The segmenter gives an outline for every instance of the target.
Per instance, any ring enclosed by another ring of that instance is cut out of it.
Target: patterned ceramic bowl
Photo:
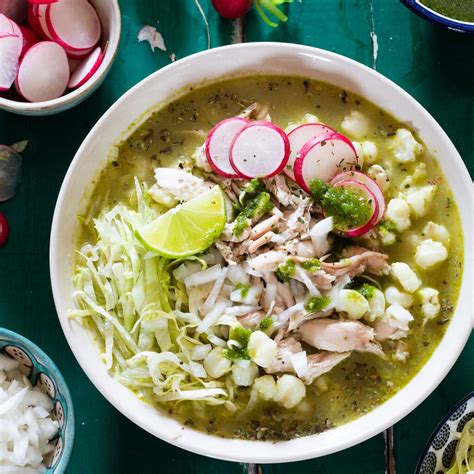
[[[49,357],[36,345],[22,336],[6,329],[0,328],[0,353],[8,356],[20,362],[19,370],[27,376],[33,385],[41,388],[52,399],[54,407],[53,415],[59,425],[59,432],[57,437],[52,441],[56,446],[50,457],[43,461],[47,467],[46,474],[64,474],[73,449],[75,428],[73,405],[68,388],[59,370]]]
[[[421,457],[416,470],[416,474],[442,474],[448,471],[453,461],[456,447],[458,443],[460,435],[467,422],[474,418],[474,392],[472,392],[455,406],[451,412],[447,414],[433,432]]]

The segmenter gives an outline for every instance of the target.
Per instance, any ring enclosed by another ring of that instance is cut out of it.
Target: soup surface
[[[470,0],[422,0],[421,3],[439,13],[448,17],[467,22],[474,22],[474,3]]]
[[[78,232],[75,281],[77,307],[69,315],[82,321],[94,333],[106,364],[113,375],[141,398],[191,427],[226,437],[278,440],[313,434],[343,424],[374,409],[403,387],[421,368],[442,338],[454,310],[463,270],[462,233],[456,205],[440,169],[419,138],[410,128],[359,96],[324,83],[299,78],[279,77],[240,77],[192,89],[155,112],[112,151],[110,161],[97,178]],[[248,181],[223,179],[203,164],[202,146],[210,129],[221,120],[243,114],[251,119],[263,116],[287,131],[299,124],[321,122],[350,138],[360,158],[357,167],[380,185],[387,205],[383,219],[367,233],[351,240],[335,229],[322,237],[323,255],[311,248],[310,228],[323,219],[321,208],[327,201],[311,197],[283,175],[258,182],[260,195],[248,188]],[[143,245],[140,228],[188,198],[172,192],[155,178],[155,169],[172,168],[220,185],[228,205],[226,229],[217,242],[196,257],[169,259]],[[253,255],[248,249],[248,235],[238,236],[235,226],[245,206],[245,198],[261,197],[265,187],[273,203],[260,216],[246,214],[244,234],[269,217],[276,221],[268,237],[276,242],[262,244]],[[283,251],[284,257],[273,267],[260,268],[253,257]],[[224,308],[211,324],[205,316],[221,303]],[[281,204],[278,189],[290,194],[294,206]],[[354,259],[363,252],[373,252],[361,266]],[[371,270],[372,255],[382,264]],[[303,209],[301,216],[289,223],[297,211]],[[282,242],[290,231],[291,242]]]

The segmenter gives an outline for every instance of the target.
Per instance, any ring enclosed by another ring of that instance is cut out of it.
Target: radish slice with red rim
[[[239,117],[234,117],[222,121],[213,127],[209,133],[205,143],[205,151],[208,162],[213,171],[226,178],[241,178],[244,177],[236,173],[230,162],[230,147],[237,133],[244,127],[249,124],[249,120]]]
[[[38,5],[30,4],[28,5],[27,18],[27,22],[30,27],[39,35],[43,35],[41,28],[39,24],[39,20],[37,15]]]
[[[62,47],[53,42],[39,42],[27,51],[21,62],[16,83],[18,92],[27,100],[31,102],[37,102],[51,100],[60,97],[65,92],[69,79],[69,66],[66,54]]]
[[[40,41],[40,39],[36,33],[33,30],[26,26],[22,25],[19,26],[23,37],[23,46],[21,54],[22,57],[26,52],[26,51],[32,47],[32,46]]]
[[[35,10],[34,8],[34,14],[37,20],[36,24],[38,29],[37,32],[44,38],[50,40],[54,40],[54,39],[49,29],[46,19],[46,14],[48,5],[43,4],[39,4]]]
[[[31,4],[41,4],[46,5],[58,2],[60,0],[26,0]]]
[[[19,58],[21,53],[23,42],[19,36],[12,33],[0,33],[0,91],[6,91],[11,87],[17,75],[19,64]]]
[[[338,133],[329,133],[309,140],[301,149],[295,160],[294,169],[295,178],[300,187],[309,193],[310,191],[309,184],[311,180],[318,179],[325,181],[331,180],[334,176],[340,172],[352,169],[358,165],[358,159],[356,151],[348,138]]]
[[[98,46],[77,68],[71,76],[69,82],[68,87],[73,89],[81,87],[84,84],[94,75],[102,63],[103,59],[102,49]]]
[[[18,25],[12,20],[5,15],[0,13],[0,34],[10,33],[18,35],[20,37],[22,37],[21,31]]]
[[[351,189],[364,195],[371,207],[370,215],[367,221],[353,228],[338,228],[335,221],[335,229],[344,233],[346,237],[352,238],[360,236],[365,234],[371,230],[376,225],[379,212],[379,206],[377,200],[369,188],[364,184],[359,181],[350,179],[346,179],[338,182],[333,187],[342,187]]]
[[[66,48],[64,48],[65,51],[69,58],[72,59],[81,61],[85,59],[94,51],[95,47],[86,50],[78,51],[73,51]]]
[[[98,43],[101,35],[101,26],[99,18],[93,6],[86,0],[62,0],[59,2],[53,3],[47,6],[46,15],[47,26],[54,40],[63,47],[71,51],[80,51],[92,48]]]
[[[18,24],[24,21],[26,17],[27,13],[27,4],[26,0],[0,0],[0,12],[10,19]]]
[[[288,135],[291,150],[288,162],[284,168],[284,172],[287,177],[296,182],[296,179],[294,173],[294,163],[297,155],[306,142],[313,138],[316,138],[324,134],[333,133],[337,133],[333,128],[321,123],[307,123],[298,126],[290,131]]]
[[[269,178],[276,175],[283,170],[288,161],[290,150],[289,142],[286,134],[281,128],[269,121],[255,121],[250,123],[240,130],[235,137],[231,146],[230,155],[230,161],[233,168],[239,175],[248,179],[257,178]]]
[[[362,184],[366,186],[371,192],[376,200],[378,205],[378,213],[376,221],[376,225],[381,220],[384,214],[386,206],[384,194],[376,182],[367,175],[359,171],[354,170],[344,172],[337,175],[331,180],[330,185],[337,185],[339,182],[349,180],[357,181]]]
[[[0,36],[1,34],[10,33],[14,33],[12,25],[10,19],[3,14],[0,14]]]

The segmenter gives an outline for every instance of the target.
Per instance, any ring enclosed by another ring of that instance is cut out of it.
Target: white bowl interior
[[[79,88],[69,92],[57,99],[35,103],[16,101],[0,97],[0,109],[26,115],[47,115],[57,113],[68,109],[80,103],[96,90],[103,81],[113,63],[117,52],[120,39],[121,27],[121,18],[118,0],[90,0],[97,12],[101,22],[102,28],[102,35],[100,45],[105,52],[103,62],[92,78]]]
[[[183,87],[235,74],[248,74],[257,73],[298,75],[330,82],[367,98],[415,129],[438,159],[442,169],[451,186],[460,211],[465,239],[465,262],[472,262],[472,184],[465,166],[453,145],[438,124],[417,102],[395,84],[367,67],[336,54],[304,46],[277,43],[256,43],[219,48],[194,55],[171,65],[145,79],[126,94],[102,117],[81,146],[66,176],[57,202],[52,229],[50,259],[53,292],[60,321],[69,344],[81,366],[94,384],[113,405],[134,422],[156,436],[173,444],[197,453],[228,460],[265,463],[294,461],[328,454],[351,446],[379,433],[396,422],[412,410],[432,392],[451,368],[461,351],[471,330],[472,294],[472,273],[465,272],[459,300],[454,316],[441,343],[427,363],[408,385],[389,400],[368,414],[350,423],[317,435],[278,443],[222,439],[192,430],[140,401],[128,390],[110,377],[100,359],[96,348],[86,332],[79,324],[66,320],[66,311],[73,307],[71,278],[73,246],[76,217],[84,203],[83,196],[92,179],[105,163],[110,149],[123,134],[134,119],[138,120],[152,106],[163,102]]]

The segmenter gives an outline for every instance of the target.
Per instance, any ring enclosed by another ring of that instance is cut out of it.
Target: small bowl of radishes
[[[121,19],[118,0],[0,0],[0,109],[26,115],[47,115],[57,113],[68,109],[83,101],[101,84],[113,63],[118,49],[121,29]]]

